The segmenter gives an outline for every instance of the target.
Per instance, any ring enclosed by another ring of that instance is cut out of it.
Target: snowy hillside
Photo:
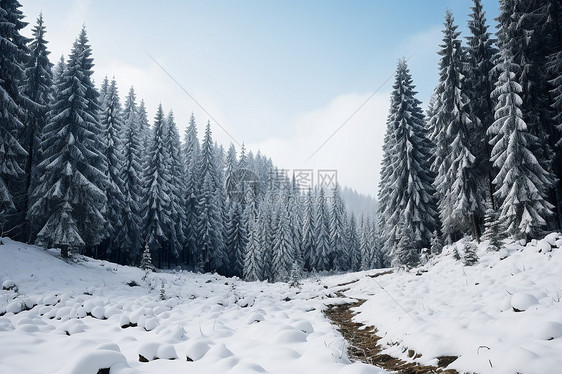
[[[438,356],[460,356],[448,367],[463,372],[494,373],[561,373],[562,364],[562,235],[550,234],[545,239],[524,245],[510,245],[498,252],[486,252],[486,243],[481,244],[478,250],[479,262],[472,266],[466,266],[453,258],[454,247],[446,247],[443,254],[421,268],[373,278],[359,273],[325,279],[325,283],[331,288],[343,283],[350,283],[334,289],[345,289],[346,296],[367,300],[357,311],[356,321],[376,327],[388,354],[408,360],[408,351],[412,350],[421,355],[417,362],[436,365]],[[463,249],[457,244],[461,256]]]
[[[562,365],[562,249],[562,236],[552,233],[546,239],[524,245],[510,245],[498,252],[487,252],[485,242],[478,249],[479,261],[471,267],[453,258],[453,247],[446,247],[443,254],[417,269],[375,276],[389,271],[384,269],[319,278],[309,278],[298,289],[282,283],[248,282],[209,274],[177,273],[150,273],[146,279],[142,270],[82,257],[78,263],[65,263],[55,249],[47,251],[6,239],[0,249],[0,279],[5,289],[0,294],[0,373],[97,373],[100,368],[111,368],[111,373],[349,373],[385,373],[382,369],[359,363],[350,363],[346,351],[349,345],[322,312],[330,304],[346,304],[358,299],[366,300],[357,310],[355,320],[366,325],[375,325],[384,352],[409,362],[436,365],[439,356],[459,356],[447,367],[462,372],[493,373],[557,373]]]
[[[59,257],[59,251],[42,249],[3,239],[5,244],[0,246],[0,278],[6,288],[16,285],[19,290],[0,290],[0,365],[0,374],[27,373],[96,374],[100,368],[111,368],[111,374],[136,373],[295,373],[299,372],[346,373],[383,373],[380,369],[360,363],[350,364],[345,352],[346,345],[342,337],[322,314],[329,292],[321,283],[313,282],[301,289],[282,284],[250,283],[208,274],[176,273],[152,273],[143,281],[144,273],[139,269],[86,258],[77,263],[65,263]],[[139,355],[143,356],[148,362],[139,362]]]

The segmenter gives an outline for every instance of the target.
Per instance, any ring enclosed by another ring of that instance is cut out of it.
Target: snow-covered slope
[[[383,373],[381,369],[359,363],[350,363],[346,356],[344,339],[322,314],[329,292],[320,282],[311,282],[300,290],[283,284],[249,283],[208,274],[176,273],[152,273],[145,279],[142,270],[85,258],[76,263],[66,263],[60,259],[58,251],[42,249],[3,239],[5,245],[0,245],[0,281],[9,289],[0,291],[0,358],[0,373],[55,373],[96,374],[100,368],[111,368],[111,374],[136,373],[245,373]],[[150,361],[140,363],[139,355]]]
[[[512,244],[498,252],[486,252],[486,243],[482,243],[478,250],[479,262],[472,266],[463,266],[462,261],[453,260],[453,247],[446,247],[444,253],[421,268],[372,278],[366,273],[357,273],[323,279],[328,286],[347,290],[345,295],[368,300],[357,309],[356,321],[376,326],[382,344],[387,346],[386,353],[409,360],[407,351],[411,349],[423,355],[417,361],[428,364],[436,364],[438,356],[460,356],[449,367],[464,372],[493,373],[562,373],[562,248],[562,235],[550,234],[545,239],[524,245]],[[354,282],[340,287],[335,286],[345,282]]]

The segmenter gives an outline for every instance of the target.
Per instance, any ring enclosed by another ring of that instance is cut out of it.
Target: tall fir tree
[[[330,270],[330,256],[331,252],[330,245],[330,223],[329,212],[324,191],[321,187],[317,196],[316,211],[316,251],[311,259],[311,265],[313,270],[318,271],[325,271]]]
[[[202,145],[198,168],[198,176],[200,183],[198,189],[200,192],[198,203],[199,209],[199,215],[197,231],[197,252],[196,256],[204,271],[219,271],[222,267],[226,265],[226,253],[224,243],[224,215],[220,199],[222,199],[221,193],[222,189],[219,173],[219,160],[217,160],[217,153],[214,146],[210,126],[210,122],[208,122],[206,127],[205,134]]]
[[[358,234],[357,222],[354,214],[352,213],[350,217],[348,228],[348,233],[350,260],[350,271],[361,271],[361,261],[360,242]]]
[[[431,172],[429,163],[431,147],[425,126],[425,120],[420,106],[421,102],[414,97],[416,93],[409,70],[404,60],[400,60],[397,68],[396,77],[391,100],[391,107],[387,123],[388,135],[385,140],[385,156],[387,163],[385,172],[381,177],[380,187],[386,193],[379,206],[379,214],[385,218],[381,221],[386,253],[391,251],[405,233],[399,233],[397,229],[402,226],[412,228],[408,233],[413,236],[409,239],[413,249],[429,245],[431,234],[437,225],[435,196],[435,191],[432,185],[434,176]]]
[[[305,211],[303,219],[303,231],[301,247],[302,248],[304,263],[304,269],[307,271],[311,271],[313,267],[316,250],[316,212],[312,190],[310,189],[306,193]]]
[[[477,188],[477,179],[475,163],[475,156],[471,153],[470,146],[469,130],[472,126],[469,109],[469,100],[466,93],[463,71],[463,51],[452,13],[448,10],[445,17],[443,42],[440,53],[439,82],[436,92],[439,97],[437,101],[439,105],[435,114],[432,143],[437,144],[437,149],[446,152],[433,160],[433,171],[437,173],[434,183],[440,200],[438,205],[443,234],[451,241],[457,236],[472,228],[472,233],[475,238],[479,238],[478,219],[477,215],[480,210]]]
[[[0,57],[0,198],[0,233],[8,232],[11,237],[22,239],[22,230],[25,214],[22,214],[27,192],[24,188],[26,177],[26,170],[25,165],[28,154],[25,148],[24,135],[26,127],[24,123],[25,119],[25,111],[28,106],[34,104],[23,93],[21,87],[25,79],[23,69],[26,63],[28,51],[27,45],[28,39],[19,33],[26,25],[19,1],[15,0],[3,0],[0,4]]]
[[[273,247],[272,269],[273,281],[278,282],[287,282],[291,273],[292,264],[295,260],[294,245],[289,219],[289,211],[280,199],[276,207],[275,217],[275,225],[276,225],[274,234]]]
[[[494,181],[496,188],[495,194],[500,204],[500,221],[504,229],[513,239],[535,237],[542,232],[551,213],[552,206],[546,199],[548,189],[550,185],[550,174],[543,168],[537,155],[532,152],[539,149],[539,138],[531,132],[523,117],[521,107],[523,102],[520,96],[522,89],[521,85],[516,81],[516,73],[518,66],[512,62],[511,53],[509,49],[502,46],[503,63],[500,67],[502,71],[493,94],[497,101],[495,113],[495,121],[488,131],[493,136],[492,143],[493,147],[491,156],[498,173]]]
[[[138,118],[138,109],[136,103],[136,95],[133,87],[131,87],[125,102],[122,114],[123,124],[123,168],[121,174],[123,201],[121,213],[121,225],[116,232],[116,239],[125,254],[123,261],[132,264],[138,263],[141,255],[142,245],[142,214],[144,204],[142,159],[144,150],[142,149],[141,136],[139,129]]]
[[[108,183],[106,172],[107,168],[107,159],[104,152],[101,128],[98,117],[99,113],[98,96],[91,78],[94,63],[84,27],[73,46],[65,71],[59,80],[55,99],[49,116],[50,120],[44,129],[41,147],[43,151],[43,159],[39,167],[43,173],[34,192],[37,199],[29,212],[38,222],[40,228],[36,241],[40,245],[60,247],[62,256],[67,257],[70,251],[98,245],[106,235],[107,224],[104,217],[107,210],[107,198],[105,193]]]
[[[263,279],[263,247],[262,236],[259,227],[257,217],[250,217],[248,228],[248,242],[246,248],[244,259],[243,274],[243,278],[248,281],[257,281]]]
[[[49,60],[50,53],[47,49],[47,42],[45,38],[46,31],[43,22],[42,14],[40,14],[33,30],[33,38],[29,45],[29,51],[30,57],[27,61],[26,67],[24,72],[25,78],[25,83],[23,87],[24,94],[34,103],[28,106],[27,115],[27,124],[24,137],[24,147],[27,152],[27,156],[25,173],[27,178],[25,186],[26,196],[23,211],[27,212],[30,205],[34,202],[31,198],[33,189],[37,182],[40,175],[37,167],[41,159],[41,148],[40,148],[42,132],[48,121],[48,113],[53,97],[52,92],[53,80],[52,69],[53,65]],[[29,226],[24,231],[27,239],[31,241],[31,233],[35,230]]]
[[[238,202],[232,202],[226,224],[226,242],[227,254],[229,261],[229,276],[235,276],[242,277],[243,273],[245,259],[246,247],[248,243],[247,221],[244,214],[242,205]]]
[[[185,135],[183,145],[183,154],[185,165],[185,213],[186,217],[184,234],[186,247],[184,252],[185,256],[184,261],[195,267],[201,262],[197,260],[197,228],[199,216],[198,193],[199,195],[198,182],[198,170],[200,147],[199,141],[197,135],[197,130],[195,118],[192,113]]]
[[[162,105],[159,105],[157,111],[154,121],[153,134],[150,144],[148,155],[146,179],[145,184],[147,188],[147,203],[144,214],[144,219],[146,227],[145,232],[145,241],[151,251],[153,260],[157,260],[158,267],[162,268],[162,253],[169,239],[167,235],[168,229],[173,225],[170,216],[171,206],[169,172],[168,166],[169,160],[166,159],[166,119],[165,121]]]
[[[338,184],[333,191],[330,212],[330,243],[333,253],[333,260],[330,268],[340,271],[344,271],[349,270],[351,261],[349,249],[349,241],[347,229],[347,213],[341,195],[341,190]]]
[[[170,217],[173,223],[168,229],[169,234],[168,251],[166,258],[168,262],[168,267],[170,267],[172,259],[176,263],[182,254],[185,241],[184,232],[185,223],[186,219],[184,193],[185,189],[185,178],[184,174],[185,170],[183,156],[181,152],[181,145],[178,130],[171,110],[166,120],[165,149],[168,162],[168,171],[170,187]]]
[[[493,115],[494,104],[491,95],[494,88],[495,77],[494,70],[495,61],[497,57],[498,51],[494,44],[494,40],[489,32],[484,11],[480,0],[473,0],[474,4],[468,23],[470,34],[467,38],[465,84],[467,95],[469,99],[469,110],[472,117],[472,126],[470,130],[470,148],[475,157],[475,166],[479,177],[478,182],[479,199],[488,202],[494,209],[495,205],[493,194],[493,174],[490,159],[491,148],[488,143],[490,139],[487,134],[487,130],[494,120]],[[483,217],[484,211],[478,212],[479,217]]]
[[[123,121],[121,115],[121,105],[117,85],[114,78],[110,83],[108,83],[101,107],[101,125],[103,128],[105,146],[104,148],[107,161],[107,175],[108,183],[106,191],[108,202],[108,209],[105,216],[108,223],[107,228],[107,236],[106,249],[108,258],[113,261],[120,263],[122,262],[121,255],[122,257],[121,243],[115,240],[117,232],[123,224],[122,219],[122,209],[124,200],[122,175],[124,163],[122,137],[123,131]]]

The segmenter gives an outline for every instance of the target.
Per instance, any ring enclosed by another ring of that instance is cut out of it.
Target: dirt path
[[[374,326],[367,326],[353,321],[352,319],[355,314],[351,309],[359,306],[363,304],[366,300],[358,300],[357,302],[339,305],[332,305],[324,312],[337,327],[348,343],[348,358],[357,360],[383,368],[391,372],[407,374],[443,373],[454,374],[459,374],[453,369],[443,369],[458,357],[452,356],[448,356],[438,357],[438,367],[428,366],[424,366],[417,363],[406,362],[382,353],[382,347],[377,343],[381,338],[376,335],[376,330]],[[408,353],[409,357],[420,357],[422,356],[411,350]]]

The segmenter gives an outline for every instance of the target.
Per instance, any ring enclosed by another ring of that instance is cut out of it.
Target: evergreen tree
[[[325,271],[330,270],[330,224],[329,213],[323,188],[320,188],[317,198],[316,217],[316,251],[312,257],[311,260],[313,270],[318,271]]]
[[[437,255],[441,253],[443,249],[443,245],[439,236],[438,232],[435,230],[433,233],[431,241],[431,253],[435,255]]]
[[[201,149],[198,170],[198,177],[201,182],[199,187],[200,195],[198,203],[199,207],[198,231],[197,238],[198,252],[197,257],[202,259],[202,263],[204,271],[217,271],[226,264],[226,253],[224,243],[224,226],[222,205],[220,200],[222,189],[219,172],[217,153],[213,145],[212,137],[210,127],[210,122],[208,122],[206,127],[205,134]]]
[[[199,216],[198,196],[199,192],[198,187],[198,169],[200,146],[197,136],[197,131],[195,119],[192,113],[189,124],[186,130],[183,145],[183,154],[185,165],[185,212],[186,216],[184,237],[186,241],[185,260],[195,267],[202,262],[197,257],[197,228]]]
[[[145,244],[145,248],[143,252],[142,257],[140,264],[140,268],[148,272],[149,271],[154,271],[156,270],[153,264],[149,246]]]
[[[121,115],[121,106],[115,79],[113,79],[107,86],[103,102],[101,108],[101,124],[105,138],[105,157],[107,160],[107,176],[108,184],[106,189],[106,193],[108,202],[108,209],[105,216],[108,223],[107,241],[107,254],[112,261],[118,262],[122,262],[121,255],[121,244],[115,241],[115,237],[119,228],[123,226],[122,218],[122,213],[124,198],[122,191],[123,187],[122,174],[124,168],[123,147],[122,143],[123,123]]]
[[[489,240],[488,250],[493,251],[497,251],[500,249],[501,241],[501,228],[499,224],[498,215],[493,209],[489,208],[486,212],[484,225],[485,229],[482,238],[485,240]]]
[[[56,96],[50,114],[50,121],[44,129],[41,147],[43,151],[43,159],[39,167],[43,173],[34,192],[37,199],[30,211],[31,216],[38,220],[39,231],[36,243],[47,246],[57,246],[61,248],[63,257],[68,255],[69,250],[98,245],[105,236],[106,232],[105,214],[107,206],[107,198],[105,193],[108,183],[106,174],[107,160],[105,156],[98,117],[97,93],[91,80],[93,62],[84,27],[72,48],[67,66],[56,90]]]
[[[167,259],[169,268],[172,258],[176,261],[182,253],[185,240],[184,234],[184,230],[186,218],[184,207],[185,207],[184,194],[186,189],[184,171],[185,171],[184,162],[181,151],[181,146],[179,134],[174,119],[173,113],[171,110],[166,120],[165,150],[168,163],[168,171],[170,186],[170,217],[173,224],[168,228],[169,236]]]
[[[351,214],[348,229],[349,248],[350,258],[350,269],[353,271],[361,271],[361,262],[360,241],[358,236],[356,220],[354,214]]]
[[[341,192],[339,185],[334,188],[330,213],[330,245],[332,249],[333,257],[332,265],[329,268],[344,271],[349,270],[350,264],[349,239],[347,235],[347,226],[346,228],[347,219],[345,207],[341,196]]]
[[[311,271],[313,267],[315,256],[317,250],[316,245],[316,211],[312,191],[309,189],[306,195],[305,212],[303,222],[303,231],[301,248],[302,248],[304,260],[304,269],[307,271]]]
[[[387,162],[385,173],[381,177],[380,187],[386,193],[379,206],[380,215],[384,216],[381,228],[383,232],[385,249],[389,251],[401,238],[397,234],[396,227],[405,226],[410,227],[413,233],[411,247],[413,249],[428,245],[431,237],[431,233],[436,226],[436,216],[432,173],[429,170],[430,146],[426,131],[424,118],[420,105],[420,101],[415,98],[415,93],[410,73],[404,60],[399,60],[387,124],[388,128],[385,147],[385,155]]]
[[[22,206],[24,202],[27,191],[23,189],[26,178],[25,161],[28,156],[23,139],[26,104],[33,104],[23,93],[20,87],[23,83],[24,77],[23,67],[25,66],[28,51],[27,46],[28,39],[21,35],[20,31],[27,25],[23,20],[24,17],[20,9],[21,5],[18,0],[3,0],[0,4],[0,73],[0,232],[4,234],[4,228],[13,237],[17,238],[21,237],[21,228],[24,218]]]
[[[248,239],[244,259],[243,276],[246,281],[255,281],[263,279],[263,255],[262,257],[263,247],[262,236],[259,227],[257,219],[252,218],[249,220]]]
[[[143,186],[142,182],[143,176],[142,162],[143,152],[138,122],[138,111],[136,103],[136,95],[133,87],[131,87],[127,96],[122,114],[123,122],[123,155],[124,162],[121,175],[123,199],[121,214],[121,226],[117,229],[116,240],[126,255],[129,263],[137,263],[140,254],[142,242],[142,215],[144,203]]]
[[[474,155],[470,152],[469,130],[472,126],[468,105],[469,101],[464,87],[462,50],[458,32],[451,12],[447,11],[445,19],[445,25],[442,49],[439,53],[441,55],[439,84],[436,91],[438,98],[437,102],[439,106],[434,116],[434,136],[433,141],[437,146],[438,150],[445,153],[434,159],[433,169],[436,173],[435,186],[440,198],[439,209],[443,233],[450,242],[456,234],[461,233],[472,226],[473,235],[477,240],[479,235],[476,216],[480,208],[477,191],[477,179]]]
[[[248,243],[247,222],[243,213],[241,204],[237,202],[232,202],[230,209],[229,216],[226,226],[227,231],[226,242],[227,253],[229,260],[229,273],[226,275],[242,277],[243,273],[245,259],[246,247]]]
[[[478,257],[476,253],[476,249],[477,250],[476,246],[469,238],[465,237],[464,239],[463,237],[463,262],[465,266],[471,266],[477,262],[478,262]]]
[[[414,234],[412,228],[403,224],[399,229],[399,239],[394,250],[395,255],[394,259],[395,265],[402,265],[406,266],[410,268],[415,266],[419,263],[420,259],[418,251],[414,246]]]
[[[283,203],[278,203],[276,207],[276,225],[273,243],[273,252],[272,265],[273,281],[278,282],[288,282],[292,266],[295,261],[294,250],[294,246],[289,220],[289,211]]]
[[[29,46],[30,57],[27,61],[26,67],[24,72],[25,78],[25,83],[23,89],[24,93],[34,104],[28,105],[27,114],[27,124],[24,139],[25,143],[24,147],[27,151],[26,170],[25,168],[26,180],[25,189],[27,193],[23,211],[27,212],[29,208],[31,195],[40,175],[37,167],[41,159],[41,151],[40,146],[43,129],[47,125],[49,107],[53,99],[52,92],[53,81],[52,70],[52,63],[50,63],[48,56],[50,52],[47,49],[47,42],[45,39],[45,28],[42,15],[41,13],[33,30],[33,38]],[[30,234],[34,231],[31,227],[25,230],[28,240]]]
[[[148,155],[147,169],[145,184],[148,190],[147,203],[144,214],[144,219],[146,227],[145,232],[145,241],[149,247],[152,253],[158,255],[158,267],[162,268],[162,251],[169,239],[167,235],[168,231],[172,224],[170,216],[171,206],[169,173],[165,142],[166,140],[166,123],[162,106],[159,104],[154,122],[153,132]]]
[[[467,95],[469,99],[469,109],[472,116],[472,126],[470,130],[470,148],[475,157],[475,166],[480,177],[478,181],[479,200],[488,200],[494,208],[492,177],[492,166],[490,162],[490,153],[489,138],[486,133],[488,128],[493,122],[493,102],[491,96],[494,86],[494,66],[498,51],[494,45],[494,41],[489,34],[484,11],[480,0],[473,0],[474,4],[468,24],[471,35],[467,37],[466,60],[466,77],[465,84]],[[480,217],[484,212],[479,212]]]
[[[515,72],[518,68],[516,64],[512,63],[509,49],[502,47],[503,63],[500,67],[502,71],[493,95],[498,101],[495,110],[495,121],[489,129],[489,133],[494,136],[492,140],[493,148],[491,158],[499,173],[493,181],[496,186],[495,196],[500,203],[500,222],[510,236],[517,238],[535,237],[540,234],[546,224],[546,220],[551,214],[552,205],[546,200],[547,191],[551,184],[551,175],[543,168],[537,156],[532,152],[538,149],[539,138],[531,133],[525,121],[521,110],[522,100],[519,95],[522,90],[521,85],[515,81]]]
[[[138,109],[138,115],[139,131],[141,139],[143,149],[148,152],[150,148],[150,144],[152,136],[151,132],[151,128],[148,119],[147,111],[145,105],[144,100],[141,100]]]

